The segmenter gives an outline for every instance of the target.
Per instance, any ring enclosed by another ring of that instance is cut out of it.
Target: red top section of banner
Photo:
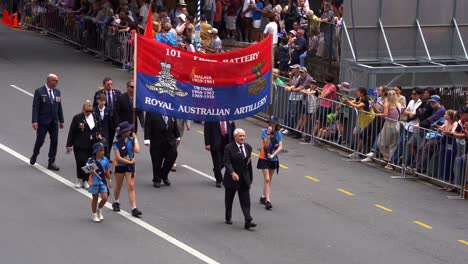
[[[210,86],[235,86],[249,83],[271,70],[272,54],[272,42],[271,35],[260,42],[245,48],[229,52],[214,54],[193,53],[177,48],[140,36],[137,37],[137,52],[136,71],[158,77],[161,70],[161,64],[169,65],[171,73],[177,81],[195,85]]]

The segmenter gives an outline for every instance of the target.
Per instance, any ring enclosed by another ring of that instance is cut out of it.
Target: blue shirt
[[[277,142],[278,140],[278,144],[275,144],[274,147],[271,141],[270,142],[270,146],[267,146],[268,153],[264,153],[264,149],[263,147],[261,151],[262,153],[260,153],[260,158],[261,158],[265,159],[267,156],[267,154],[271,154],[275,152],[278,148],[279,146],[279,142],[282,142],[282,133],[279,131],[272,131],[272,135],[273,133],[276,137]],[[267,129],[262,129],[262,140],[265,140],[267,137]],[[275,156],[271,159],[269,160],[273,161],[278,161],[278,156]]]
[[[107,170],[109,170],[111,166],[107,158],[105,157],[104,157],[100,160],[96,160],[99,161],[104,171]],[[93,185],[105,184],[101,180],[96,173],[94,173],[92,177],[92,181]],[[87,165],[91,164],[90,161],[91,160],[88,160]]]
[[[121,158],[125,158],[129,160],[133,159],[133,142],[133,138],[131,137],[129,137],[127,141],[124,143],[126,143],[126,147],[129,155],[127,156],[129,157],[123,157]],[[119,161],[117,166],[126,166],[129,164],[125,164]],[[114,150],[118,149],[116,142],[113,144],[113,148]]]
[[[260,20],[262,16],[262,13],[257,11],[254,11],[253,14],[252,19],[255,20]],[[263,9],[263,3],[259,2],[260,3],[256,3],[256,7],[259,9]]]
[[[165,33],[166,37],[163,37],[163,33],[158,33],[155,39],[157,41],[171,46],[175,46],[176,45],[176,41],[173,37],[171,33]]]

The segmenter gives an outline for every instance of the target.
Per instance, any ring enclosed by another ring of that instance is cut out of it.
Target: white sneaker
[[[285,128],[282,132],[282,134],[287,134],[290,132],[286,129]]]
[[[84,181],[83,183],[83,187],[84,189],[88,189],[90,187],[87,181]]]
[[[375,154],[374,152],[370,152],[366,154],[366,157],[372,158],[376,155]]]
[[[372,158],[368,157],[365,158],[360,161],[363,162],[371,162],[374,160]]]
[[[97,223],[101,221],[100,218],[99,218],[97,213],[93,213],[92,216],[92,220]]]
[[[82,181],[81,179],[77,178],[75,182],[75,188],[80,188],[81,187],[83,182]]]
[[[102,221],[104,218],[102,211],[102,209],[97,209],[97,215],[100,221]]]
[[[359,159],[359,154],[357,153],[352,153],[348,155],[348,158],[355,160]]]

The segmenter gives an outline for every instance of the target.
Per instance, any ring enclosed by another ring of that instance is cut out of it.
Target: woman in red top
[[[337,100],[336,86],[333,84],[334,78],[332,75],[327,75],[325,79],[326,84],[324,86],[320,96],[320,107],[317,113],[317,117],[315,133],[317,136],[319,129],[327,125],[327,118],[326,118],[328,114],[332,113],[333,103]]]

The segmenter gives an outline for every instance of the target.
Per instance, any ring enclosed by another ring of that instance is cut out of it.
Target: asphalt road
[[[344,162],[339,154],[288,138],[283,142],[287,152],[279,155],[283,167],[273,181],[272,197],[273,211],[266,211],[258,202],[262,187],[262,178],[259,171],[255,171],[254,183],[251,191],[253,217],[258,226],[255,231],[244,231],[243,218],[236,198],[233,215],[234,226],[224,225],[224,191],[214,187],[214,181],[204,176],[211,175],[211,158],[203,147],[202,125],[195,124],[191,131],[186,132],[179,149],[178,170],[170,175],[173,186],[154,189],[151,184],[151,166],[149,152],[146,146],[138,157],[136,186],[138,207],[143,211],[143,218],[136,220],[124,212],[120,214],[105,210],[105,221],[96,225],[90,219],[89,199],[84,191],[77,191],[70,187],[75,178],[74,156],[65,154],[65,141],[72,116],[80,111],[83,101],[91,98],[105,76],[113,77],[115,88],[123,88],[126,80],[133,77],[116,66],[79,51],[60,40],[33,32],[9,29],[0,24],[0,163],[2,181],[0,185],[0,263],[82,263],[86,261],[121,263],[310,263],[318,264],[361,263],[468,263],[468,201],[448,200],[445,193],[430,185],[414,180],[390,179],[391,174],[361,163]],[[31,127],[31,93],[44,82],[49,72],[59,74],[66,125],[60,132],[57,163],[61,168],[60,173],[53,173],[43,168],[47,161],[48,139],[43,147],[36,166],[27,165],[34,142],[35,134]],[[237,126],[246,129],[248,142],[257,150],[260,145],[260,127],[249,120],[238,121]],[[130,211],[125,194],[121,199],[123,210]]]

